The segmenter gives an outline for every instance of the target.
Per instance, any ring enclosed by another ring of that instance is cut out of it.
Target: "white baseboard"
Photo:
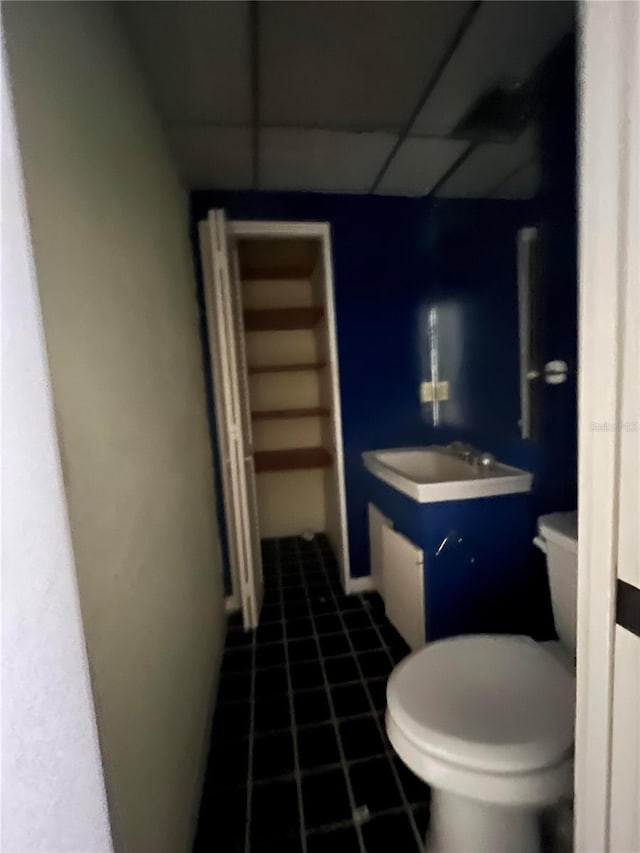
[[[366,576],[358,577],[353,577],[349,579],[348,593],[350,594],[374,591],[377,589],[371,574]]]
[[[240,602],[239,598],[235,595],[231,595],[226,597],[225,598],[225,612],[230,613],[235,612],[241,609]]]

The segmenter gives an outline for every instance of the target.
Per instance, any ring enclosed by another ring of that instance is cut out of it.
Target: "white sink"
[[[462,500],[515,493],[530,492],[532,484],[532,475],[526,471],[496,462],[488,469],[459,457],[446,447],[433,445],[425,447],[403,448],[370,451],[362,454],[365,467],[376,477],[419,503],[427,503],[454,500]]]

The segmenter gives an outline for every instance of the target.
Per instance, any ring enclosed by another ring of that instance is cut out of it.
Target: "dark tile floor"
[[[385,617],[381,599],[376,594],[343,595],[336,562],[325,537],[319,536],[310,542],[296,538],[263,541],[265,597],[258,631],[244,633],[238,615],[229,620],[211,747],[194,851],[198,853],[246,853],[264,851],[283,853],[390,853],[416,853],[423,850],[428,816],[428,790],[395,756],[385,735],[384,720],[386,681],[395,664],[409,652],[407,646]]]

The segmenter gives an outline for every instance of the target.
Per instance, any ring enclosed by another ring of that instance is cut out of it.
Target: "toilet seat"
[[[476,635],[451,638],[433,643],[403,661],[392,674],[387,687],[388,715],[395,729],[420,752],[433,758],[468,770],[491,774],[526,774],[563,764],[570,758],[573,741],[575,690],[574,678],[544,648],[527,637],[496,635]]]
[[[571,791],[573,776],[573,760],[570,754],[553,766],[523,773],[494,773],[484,770],[475,770],[440,758],[419,747],[395,722],[388,711],[386,717],[386,730],[394,750],[403,762],[416,776],[429,784],[432,790],[432,800],[437,791],[453,793],[460,796],[494,805],[533,807],[543,807],[556,802]]]

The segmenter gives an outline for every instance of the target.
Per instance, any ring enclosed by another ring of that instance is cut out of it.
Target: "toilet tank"
[[[575,659],[576,645],[577,573],[577,511],[557,513],[541,516],[538,520],[538,537],[536,542],[546,554],[553,613],[556,630],[560,641],[571,657]]]

